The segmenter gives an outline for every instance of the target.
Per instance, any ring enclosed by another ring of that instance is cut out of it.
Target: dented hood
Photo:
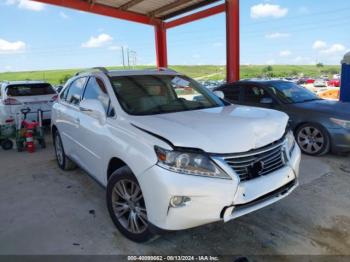
[[[174,146],[196,148],[201,149],[207,152],[222,154],[243,152],[265,146],[281,138],[285,132],[286,127],[288,120],[288,116],[284,113],[274,110],[242,106],[230,105],[230,106],[190,111],[163,114],[146,116],[130,116],[130,122],[134,125],[145,130],[169,140]]]

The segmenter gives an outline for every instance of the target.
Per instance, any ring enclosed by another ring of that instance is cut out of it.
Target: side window
[[[255,86],[245,86],[244,89],[244,102],[250,103],[259,104],[262,98],[269,98],[270,96],[263,88]]]
[[[108,116],[112,116],[114,110],[110,109],[110,99],[105,86],[102,80],[98,78],[92,77],[91,76],[87,84],[84,94],[83,99],[95,99],[99,100],[102,104]]]
[[[230,101],[239,101],[241,88],[240,86],[228,86],[230,85],[223,87],[223,91],[225,95],[225,99],[229,100]]]
[[[69,103],[76,105],[78,105],[81,99],[83,93],[86,80],[86,77],[82,77],[73,81],[70,86],[68,92],[66,96],[66,101]]]
[[[69,84],[63,91],[62,93],[61,91],[60,98],[62,100],[66,100],[67,95],[69,88]]]

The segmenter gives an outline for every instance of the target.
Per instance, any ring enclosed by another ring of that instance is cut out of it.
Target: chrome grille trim
[[[287,161],[285,154],[286,150],[285,145],[285,139],[280,139],[282,140],[277,141],[269,146],[248,152],[240,154],[234,154],[230,155],[222,156],[222,158],[235,172],[239,177],[241,181],[246,181],[262,176],[267,175],[285,166]],[[256,163],[259,163],[259,168],[257,168],[262,170],[257,171],[255,167]]]

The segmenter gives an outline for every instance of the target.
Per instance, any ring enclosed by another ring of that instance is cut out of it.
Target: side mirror
[[[261,104],[269,105],[273,105],[273,99],[268,97],[264,97],[266,98],[262,98],[260,101]]]
[[[224,93],[221,91],[214,91],[213,93],[220,98],[223,99],[225,98]]]
[[[102,104],[99,100],[95,99],[85,99],[80,102],[79,109],[80,111],[85,113],[99,120],[100,124],[104,124],[106,120],[106,113],[104,108]]]

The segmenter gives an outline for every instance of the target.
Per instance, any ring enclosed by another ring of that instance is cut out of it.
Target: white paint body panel
[[[150,116],[130,116],[130,121],[136,125],[168,139],[176,146],[186,147],[199,148],[207,152],[224,154],[244,152],[265,146],[272,142],[281,138],[285,131],[286,125],[288,121],[288,116],[282,112],[259,108],[233,105],[230,106],[184,112],[165,114]]]
[[[177,230],[189,228],[221,220],[227,221],[234,218],[237,214],[220,217],[221,213],[225,207],[241,204],[258,198],[295,179],[297,181],[298,177],[300,157],[300,151],[297,145],[287,166],[263,177],[249,181],[241,183],[237,174],[225,162],[215,161],[232,179],[232,180],[201,177],[175,173],[164,169],[157,165],[157,159],[154,149],[155,145],[171,150],[171,145],[151,134],[141,130],[141,128],[164,138],[176,146],[196,148],[212,153],[222,154],[243,152],[262,147],[280,139],[283,135],[289,118],[283,113],[272,110],[238,106],[231,106],[200,110],[148,116],[132,116],[125,113],[120,106],[108,79],[104,74],[95,72],[87,75],[93,75],[103,79],[116,113],[115,117],[109,118],[102,124],[85,112],[81,112],[78,107],[74,107],[59,100],[53,107],[52,122],[61,134],[66,154],[75,161],[103,185],[107,185],[107,170],[109,162],[112,158],[119,158],[128,165],[139,181],[145,200],[149,221],[154,225],[162,229]],[[192,200],[184,206],[179,208],[169,208],[169,201],[172,196],[189,196]],[[258,205],[249,209],[249,213],[262,207]],[[243,198],[243,191],[247,197]]]

